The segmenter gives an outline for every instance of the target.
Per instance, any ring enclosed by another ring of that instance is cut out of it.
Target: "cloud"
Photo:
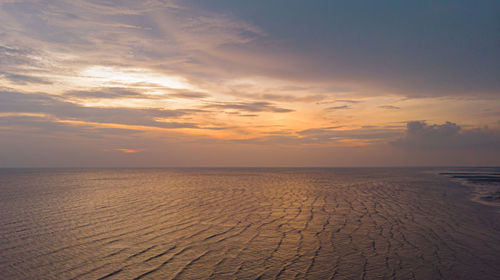
[[[341,99],[337,99],[339,100],[335,100],[335,102],[339,102],[348,103],[356,104],[361,102],[363,102],[359,100],[355,100]]]
[[[209,97],[210,95],[206,93],[196,92],[180,92],[176,93],[170,94],[167,96],[171,97],[189,99],[199,99]]]
[[[267,78],[288,81],[289,87],[332,89],[328,92],[345,91],[360,95],[384,95],[388,93],[415,97],[422,96],[464,95],[495,96],[500,86],[495,74],[498,70],[496,16],[497,4],[491,7],[482,1],[475,5],[463,3],[450,7],[446,4],[396,5],[392,2],[373,6],[374,13],[363,5],[351,3],[343,5],[322,0],[316,4],[276,2],[271,5],[253,1],[245,4],[227,2],[213,5],[187,1],[108,1],[104,4],[80,0],[71,1],[55,0],[48,2],[8,1],[0,5],[0,23],[4,28],[1,36],[0,57],[2,61],[0,70],[13,74],[42,78],[22,71],[43,70],[71,77],[76,69],[92,65],[137,66],[165,73],[177,73],[195,83],[218,85],[234,78],[262,76]],[[457,27],[450,30],[443,25],[442,21],[452,23]],[[281,94],[276,92],[267,97],[277,101]],[[304,97],[304,102],[317,99],[313,96]],[[378,15],[387,15],[386,20],[381,20]],[[314,21],[310,19],[311,15],[317,15]],[[421,28],[427,25],[439,28]]]
[[[471,149],[475,150],[480,149],[496,149],[500,148],[500,135],[499,131],[491,130],[487,128],[477,129],[462,129],[462,127],[452,122],[447,122],[441,125],[437,124],[429,125],[421,121],[413,121],[407,123],[407,128],[404,136],[392,142],[393,145],[400,147],[414,149]]]
[[[128,154],[137,153],[142,151],[143,150],[131,149],[123,148],[119,148],[115,150],[125,153],[126,154]]]
[[[259,57],[274,62],[270,65],[261,64],[260,73],[306,81],[314,80],[329,83],[344,81],[352,86],[356,85],[375,94],[384,95],[388,92],[415,97],[430,96],[452,96],[473,94],[484,97],[496,96],[500,88],[500,83],[497,77],[500,54],[497,50],[498,42],[498,12],[500,4],[494,1],[485,1],[452,3],[446,2],[417,2],[403,5],[394,0],[375,4],[369,1],[353,2],[319,1],[312,5],[307,2],[276,1],[271,4],[252,1],[245,3],[227,1],[218,5],[196,1],[193,5],[216,12],[229,14],[258,23],[269,35],[258,42]]]
[[[34,133],[39,138],[59,136],[74,140],[82,136],[79,146],[85,146],[88,140],[115,138],[106,148],[109,152],[119,147],[128,147],[129,138],[146,136],[153,138],[179,137],[180,142],[219,140],[222,146],[235,139],[249,138],[240,142],[265,144],[271,150],[275,144],[286,143],[301,148],[303,144],[340,145],[344,142],[385,143],[393,142],[392,150],[407,151],[394,147],[435,147],[450,142],[453,147],[495,146],[496,132],[490,129],[460,129],[446,134],[442,124],[408,128],[403,138],[404,127],[388,127],[402,119],[435,119],[466,120],[471,127],[484,123],[497,128],[499,101],[497,11],[500,6],[492,1],[461,2],[457,4],[439,3],[399,4],[394,1],[375,3],[319,1],[314,4],[297,1],[194,1],[160,0],[137,1],[129,0],[70,0],[37,1],[9,0],[0,2],[0,123],[3,135],[13,132],[12,145],[18,145],[16,138],[22,138],[26,146],[36,145],[36,139],[29,139]],[[156,156],[155,149],[149,149],[138,156],[148,154]],[[185,135],[170,129],[184,129]],[[10,152],[10,147],[2,144],[4,150]],[[140,142],[136,147],[150,147]],[[404,98],[400,96],[432,98]]]
[[[319,144],[351,146],[379,143],[384,143],[401,134],[400,128],[380,127],[374,127],[350,129],[346,129],[339,126],[332,126],[334,127],[314,128],[299,131],[295,133],[291,131],[286,132],[282,131],[269,132],[266,136],[232,140],[230,141],[237,143],[245,143],[267,145],[279,145],[283,144],[288,145],[300,145]]]
[[[0,112],[9,113],[38,113],[50,115],[61,120],[66,120],[101,123],[109,123],[129,125],[147,126],[163,128],[201,128],[195,123],[174,121],[178,118],[196,113],[204,112],[202,110],[192,109],[175,109],[171,110],[154,108],[129,108],[113,107],[109,108],[93,107],[87,107],[66,101],[60,97],[43,93],[31,94],[26,94],[15,92],[0,92]]]
[[[322,101],[315,103],[318,105],[326,104],[339,103],[344,103],[355,104],[363,102],[364,101],[359,100],[341,99],[336,99],[338,100],[328,101]]]
[[[0,58],[2,62],[1,66],[2,68],[6,67],[10,67],[14,65],[25,65],[32,61],[28,57],[28,55],[32,54],[33,51],[24,47],[20,47],[14,48],[0,45]]]
[[[247,93],[240,91],[242,90],[228,93],[233,96],[249,98],[257,100],[275,101],[280,102],[303,102],[305,103],[316,102],[324,99],[328,96],[321,94],[309,95],[301,96],[303,95],[285,94],[277,94],[265,93],[261,94]],[[263,89],[258,89],[261,91]],[[272,88],[269,90],[273,90]],[[253,90],[255,89],[250,89]]]
[[[272,103],[268,102],[228,102],[226,103],[218,103],[210,104],[205,106],[206,108],[229,109],[251,112],[265,112],[286,113],[291,112],[294,110],[278,107]]]
[[[328,128],[316,128],[299,131],[297,133],[280,131],[272,132],[265,136],[243,139],[233,139],[228,141],[238,143],[266,145],[273,147],[275,145],[285,145],[298,147],[311,146],[330,146],[334,147],[362,146],[379,143],[385,143],[401,133],[399,129],[383,128],[364,128],[339,130],[338,127],[332,127]]]
[[[112,136],[116,136],[125,137],[139,134],[143,131],[137,129],[104,127],[98,127],[88,124],[81,124],[75,125],[70,123],[62,122],[50,115],[32,114],[21,113],[23,114],[0,115],[0,127],[8,129],[3,129],[3,134],[20,133],[28,138],[30,138],[36,135],[50,135],[54,137],[59,137],[63,135],[76,135],[85,138],[104,138]]]
[[[394,137],[400,133],[398,129],[391,128],[387,127],[377,128],[379,127],[365,127],[354,129],[338,129],[342,127],[330,127],[326,128],[319,128],[303,130],[298,132],[298,134],[310,140],[318,141],[322,141],[335,139],[340,140],[366,140],[374,142],[382,140],[382,139],[387,140]]]
[[[54,83],[49,79],[43,76],[46,69],[47,71],[47,66],[38,59],[43,56],[40,52],[25,46],[9,47],[0,45],[0,78],[17,85],[40,84],[49,85]],[[2,38],[2,34],[0,34],[0,41]]]
[[[127,99],[129,98],[151,100],[149,99],[167,99],[171,98],[188,99],[200,99],[210,97],[210,95],[206,93],[198,92],[188,92],[180,90],[171,89],[161,90],[152,94],[147,94],[140,91],[142,90],[132,87],[128,88],[120,87],[103,87],[105,88],[100,88],[85,90],[79,90],[67,91],[63,93],[66,97],[81,99]]]
[[[0,4],[0,23],[5,31],[0,34],[0,61],[0,70],[7,71],[6,64],[15,73],[27,75],[26,71],[33,71],[34,64],[45,70],[50,70],[50,74],[56,74],[70,77],[75,75],[74,69],[81,69],[85,66],[101,65],[126,67],[130,66],[147,68],[162,72],[177,73],[184,72],[184,76],[201,77],[216,69],[210,60],[214,61],[213,50],[222,46],[247,44],[259,37],[265,36],[264,32],[255,26],[230,16],[176,4],[171,1],[148,1],[144,2],[126,1],[108,1],[108,6],[81,0],[70,1],[56,0],[48,2],[36,2],[10,1]]]
[[[382,106],[378,106],[378,108],[387,109],[393,110],[397,110],[401,108],[400,107],[391,105],[380,105]]]
[[[351,107],[347,105],[341,105],[339,106],[335,106],[326,108],[325,110],[338,110],[347,109],[351,109]]]
[[[63,94],[66,96],[87,99],[93,99],[91,98],[100,99],[104,99],[127,98],[144,98],[146,99],[151,97],[136,91],[124,88],[102,88],[94,90],[74,91],[68,91]]]
[[[52,84],[52,82],[42,78],[32,76],[17,74],[10,73],[4,72],[0,72],[0,77],[2,77],[14,83],[19,85],[34,84]]]

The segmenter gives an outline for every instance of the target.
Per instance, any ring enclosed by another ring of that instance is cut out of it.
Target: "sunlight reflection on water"
[[[0,170],[1,209],[0,273],[7,279],[172,279],[256,279],[329,279],[333,277],[353,279],[395,278],[400,279],[497,279],[500,272],[500,239],[497,214],[488,207],[469,201],[467,188],[452,182],[448,178],[424,172],[420,169],[319,169],[4,169]]]

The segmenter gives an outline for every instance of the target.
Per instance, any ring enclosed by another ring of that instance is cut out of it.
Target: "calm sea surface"
[[[0,279],[344,279],[500,279],[500,215],[497,207],[474,202],[471,187],[460,184],[434,170],[422,169],[371,169],[0,169]]]

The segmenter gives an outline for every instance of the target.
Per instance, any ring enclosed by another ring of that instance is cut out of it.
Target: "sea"
[[[500,279],[500,168],[211,168],[67,169],[0,169],[0,279]]]

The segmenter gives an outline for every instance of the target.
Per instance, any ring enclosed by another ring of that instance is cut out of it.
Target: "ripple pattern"
[[[493,208],[470,201],[467,188],[445,178],[416,169],[100,169],[22,170],[0,170],[0,223],[0,273],[3,279],[497,279],[500,274],[500,240],[499,215]]]

